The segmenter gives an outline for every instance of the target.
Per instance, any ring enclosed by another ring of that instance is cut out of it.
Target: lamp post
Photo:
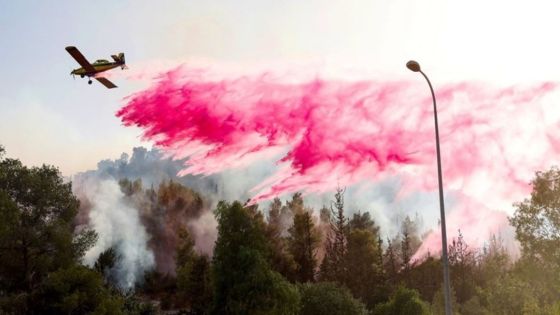
[[[420,72],[426,80],[429,86],[432,95],[434,116],[437,158],[439,194],[441,226],[442,244],[442,255],[443,267],[444,285],[445,315],[452,315],[450,291],[450,285],[449,268],[447,246],[446,226],[442,178],[442,173],[440,152],[439,135],[436,101],[435,95],[430,81],[424,72],[422,71],[418,62],[411,60],[406,63],[407,68],[414,72]]]

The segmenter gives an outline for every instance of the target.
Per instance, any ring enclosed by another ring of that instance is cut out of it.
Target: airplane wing
[[[83,67],[86,72],[95,72],[95,69],[87,60],[76,47],[72,46],[69,46],[65,48],[71,56]]]
[[[112,82],[105,78],[101,77],[97,78],[98,77],[94,78],[106,87],[110,89],[112,88],[116,88],[117,86],[112,83]]]

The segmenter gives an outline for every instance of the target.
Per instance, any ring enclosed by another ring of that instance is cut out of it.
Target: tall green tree
[[[407,230],[403,230],[402,234],[400,251],[401,257],[401,266],[403,275],[405,279],[406,279],[411,268],[411,259],[413,254],[412,249],[411,242],[411,238],[409,233]]]
[[[549,304],[555,301],[560,294],[560,187],[560,170],[556,167],[544,172],[538,172],[532,182],[533,189],[530,198],[514,205],[516,210],[510,221],[516,232],[516,237],[522,247],[522,256],[516,267],[518,276],[526,282],[530,283],[531,287],[536,287],[540,293],[540,302]]]
[[[400,258],[401,266],[406,274],[411,267],[412,261],[411,262],[412,257],[419,247],[421,243],[418,233],[417,219],[413,221],[408,214],[401,223],[400,232]]]
[[[333,202],[334,208],[331,204],[331,215],[330,230],[327,236],[325,248],[325,256],[321,264],[320,272],[321,280],[324,281],[334,281],[343,284],[346,271],[345,257],[347,248],[347,243],[348,221],[344,213],[344,190],[339,188],[335,194],[335,201]]]
[[[181,300],[187,303],[193,315],[199,315],[206,314],[209,310],[212,300],[212,291],[210,277],[210,263],[208,257],[204,255],[197,254],[194,249],[194,243],[188,231],[184,228],[179,231],[179,238],[176,261],[177,269],[177,286]]]
[[[367,229],[351,229],[348,235],[347,250],[345,261],[347,273],[344,278],[344,285],[348,287],[354,296],[358,298],[369,307],[373,307],[377,303],[383,300],[385,297],[384,291],[386,291],[385,284],[382,274],[382,266],[377,264],[378,251],[376,239],[371,230]]]
[[[385,251],[383,260],[384,264],[384,268],[387,279],[390,284],[394,286],[397,284],[398,280],[399,263],[397,254],[399,253],[395,248],[393,243],[389,238],[387,239],[388,245]]]
[[[459,303],[463,303],[472,298],[475,293],[476,286],[475,279],[476,263],[475,252],[467,245],[461,232],[459,230],[459,234],[457,238],[453,239],[449,247],[449,263],[451,270],[451,276],[452,286],[455,288],[457,301]]]
[[[196,255],[190,263],[188,268],[183,268],[178,271],[178,288],[183,295],[187,299],[192,315],[198,315],[206,314],[210,309],[212,301],[212,291],[210,275],[210,263],[208,257],[204,255]]]
[[[87,229],[77,234],[74,233],[73,221],[78,211],[79,201],[72,193],[71,183],[64,181],[57,168],[44,165],[40,167],[26,167],[18,159],[3,159],[0,155],[0,289],[0,296],[19,296],[28,312],[31,304],[31,297],[49,273],[62,269],[69,268],[79,262],[86,250],[90,248],[96,240],[96,233]]]
[[[316,253],[319,242],[319,235],[316,229],[310,213],[307,211],[303,211],[295,214],[293,224],[289,229],[289,236],[288,240],[290,252],[296,264],[295,276],[295,280],[299,282],[310,282],[315,280],[315,271],[317,264]]]
[[[559,256],[560,258],[560,170],[556,168],[550,170],[545,172],[537,172],[536,177],[532,182],[533,189],[530,199],[526,199],[522,202],[515,204],[516,211],[510,221],[516,232],[516,237],[519,241],[522,247],[524,256],[534,259],[553,268],[558,268],[560,264]]]
[[[345,257],[345,261],[347,273],[344,278],[344,285],[348,287],[354,296],[358,298],[370,308],[376,304],[388,298],[386,283],[383,271],[382,258],[382,254],[379,242],[379,228],[371,218],[368,212],[364,213],[355,213],[349,223],[349,231],[347,237],[347,251]]]
[[[269,248],[266,243],[264,222],[262,216],[257,213],[255,208],[245,207],[238,202],[228,203],[220,201],[215,212],[218,223],[218,238],[216,242],[212,264],[212,279],[214,290],[214,298],[212,314],[221,314],[225,315],[234,314],[297,314],[299,309],[299,294],[296,288],[287,281],[279,274],[271,269],[269,262]]]

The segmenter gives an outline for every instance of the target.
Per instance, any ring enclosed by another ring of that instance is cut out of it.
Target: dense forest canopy
[[[75,196],[71,186],[53,166],[27,167],[18,159],[4,158],[4,150],[0,146],[0,314],[157,314],[163,312],[181,314],[443,314],[442,271],[440,257],[431,254],[415,261],[412,257],[422,241],[413,219],[405,218],[396,237],[385,236],[368,212],[348,211],[343,188],[336,192],[331,203],[319,210],[307,206],[299,192],[285,202],[275,198],[265,210],[239,202],[219,202],[212,210],[217,222],[217,236],[211,253],[196,244],[196,226],[192,224],[201,217],[209,204],[203,192],[169,180],[148,188],[135,178],[121,179],[119,186],[121,199],[136,210],[149,238],[147,246],[155,253],[153,268],[143,271],[134,288],[123,288],[119,280],[123,259],[120,247],[106,247],[92,264],[85,264],[84,255],[99,243],[100,235],[88,223],[88,202]],[[450,231],[449,257],[453,294],[453,306],[456,314],[560,314],[560,169],[536,172],[531,195],[514,205],[516,210],[510,221],[521,247],[521,256],[515,261],[506,250],[499,236],[491,237],[483,248],[473,248],[466,243],[461,231]]]

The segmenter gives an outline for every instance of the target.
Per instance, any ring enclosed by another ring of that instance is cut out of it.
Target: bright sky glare
[[[116,79],[119,89],[107,90],[99,85],[88,86],[86,80],[70,77],[69,72],[78,65],[64,50],[64,46],[75,45],[92,61],[123,50],[131,67],[140,62],[202,58],[231,63],[314,61],[336,68],[354,68],[368,71],[375,79],[398,80],[419,80],[403,66],[410,59],[417,59],[429,74],[435,86],[451,82],[473,80],[497,84],[513,84],[547,80],[556,81],[559,76],[555,61],[560,52],[557,35],[560,24],[557,14],[560,4],[556,1],[482,1],[405,0],[297,1],[230,0],[218,1],[105,1],[88,2],[66,1],[16,1],[0,0],[0,59],[3,63],[0,79],[0,143],[5,146],[10,156],[17,157],[27,164],[37,165],[43,162],[59,166],[65,176],[91,168],[101,159],[115,157],[141,143],[138,130],[123,127],[114,114],[122,104],[122,98],[138,88],[138,83]]]

